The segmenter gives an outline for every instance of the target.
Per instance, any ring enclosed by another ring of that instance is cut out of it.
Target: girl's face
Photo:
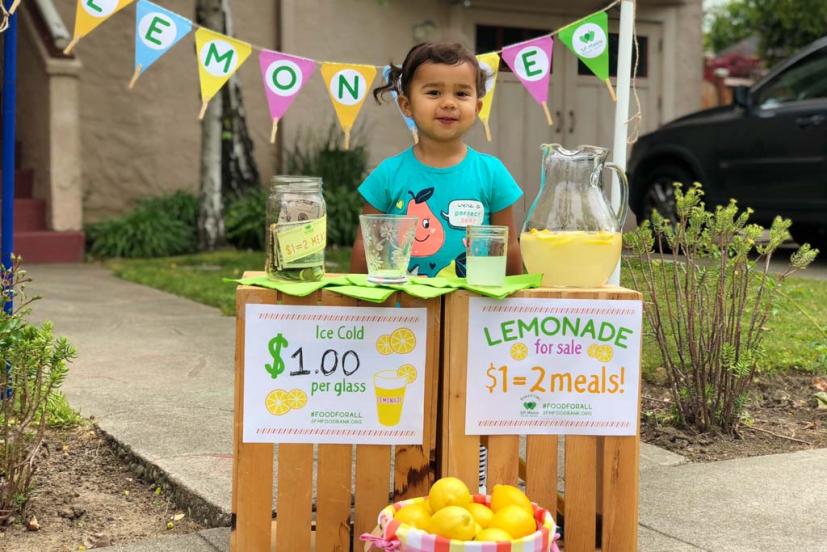
[[[459,139],[470,130],[481,108],[482,100],[478,98],[476,87],[477,76],[475,67],[466,62],[456,65],[452,65],[430,62],[425,62],[417,68],[409,88],[409,96],[399,95],[399,104],[404,113],[416,122],[420,136],[424,136],[436,141],[451,141]]]

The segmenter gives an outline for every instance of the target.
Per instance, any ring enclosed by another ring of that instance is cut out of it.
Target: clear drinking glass
[[[508,226],[482,225],[484,226],[466,226],[467,239],[466,244],[466,276],[469,284],[483,286],[500,286],[504,284],[506,272],[507,249],[508,241]]]
[[[393,215],[360,215],[360,223],[364,245],[366,261],[368,269],[368,281],[375,283],[403,283],[407,281],[407,270],[415,235],[418,217],[412,217]]]

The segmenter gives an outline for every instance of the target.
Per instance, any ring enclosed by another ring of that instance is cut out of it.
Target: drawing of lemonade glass
[[[374,386],[378,419],[380,424],[386,426],[395,426],[399,424],[401,417],[407,385],[415,380],[416,374],[414,367],[410,365],[406,365],[397,370],[382,370],[374,373]]]

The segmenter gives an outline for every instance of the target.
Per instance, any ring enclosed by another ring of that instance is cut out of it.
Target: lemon
[[[587,351],[587,355],[592,358],[596,358],[597,352],[600,346],[600,345],[596,343],[592,343],[588,348]]]
[[[521,360],[525,359],[528,355],[528,348],[524,343],[518,342],[511,346],[510,353],[511,357],[515,360]]]
[[[289,408],[295,410],[303,408],[307,403],[307,397],[306,393],[302,390],[297,388],[292,390],[288,393],[286,398],[286,402]]]
[[[525,510],[529,515],[533,517],[533,508],[530,501],[524,493],[519,488],[509,485],[503,485],[499,484],[494,486],[491,502],[491,508],[495,513],[507,506],[511,505],[515,505]]]
[[[390,335],[390,345],[393,352],[400,354],[407,354],[413,351],[416,345],[416,340],[414,332],[408,328],[403,328],[395,329]]]
[[[383,355],[388,355],[393,352],[391,347],[389,335],[381,335],[377,340],[376,345],[376,351]]]
[[[472,515],[465,508],[458,506],[446,506],[432,515],[427,531],[446,538],[466,541],[473,539],[475,535],[476,523]]]
[[[495,513],[489,508],[483,504],[475,503],[467,504],[466,508],[480,525],[484,529],[488,527]]]
[[[413,365],[409,364],[405,364],[397,370],[397,375],[405,378],[408,384],[412,383],[416,380],[417,376],[417,370]]]
[[[288,402],[287,404],[288,393],[282,389],[277,389],[270,392],[265,399],[265,405],[268,412],[274,415],[278,416],[286,414],[290,409]]]
[[[509,533],[501,529],[493,528],[487,528],[477,534],[474,540],[477,541],[502,542],[506,542],[514,540]]]
[[[471,495],[469,490],[465,483],[454,477],[444,477],[435,482],[429,491],[428,500],[429,505],[434,515],[447,506],[467,506],[471,501]]]
[[[518,539],[531,534],[537,530],[537,525],[533,517],[526,512],[526,510],[516,505],[508,505],[496,512],[489,528],[503,529],[515,539]]]
[[[427,509],[425,504],[421,503],[416,504],[411,504],[403,507],[395,514],[394,518],[400,521],[400,522],[422,530],[427,530],[431,517],[430,513]]]

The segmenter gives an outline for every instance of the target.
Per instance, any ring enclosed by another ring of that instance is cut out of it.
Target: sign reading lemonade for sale
[[[246,308],[245,335],[243,441],[274,443],[402,444],[423,444],[425,354],[426,348],[426,308],[406,308],[320,307],[248,304]]]
[[[533,434],[634,435],[637,430],[642,309],[641,301],[617,300],[528,299],[516,298],[499,301],[485,298],[470,298],[469,320],[466,434]]]

